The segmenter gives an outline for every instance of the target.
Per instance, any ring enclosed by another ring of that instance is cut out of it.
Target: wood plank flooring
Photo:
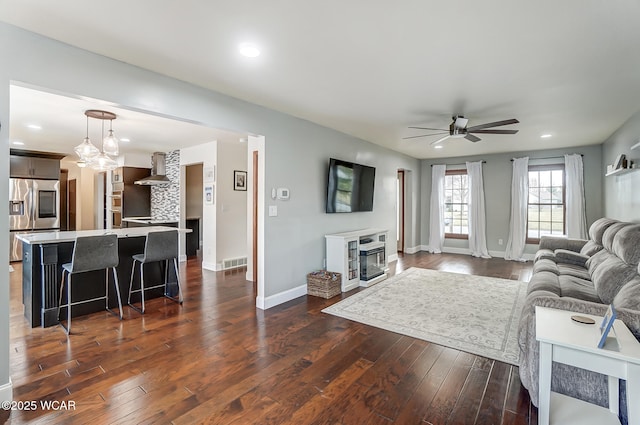
[[[433,424],[537,424],[537,409],[531,405],[527,391],[521,387],[517,367],[321,313],[322,309],[341,298],[302,297],[266,311],[256,310],[252,283],[245,280],[245,270],[218,272],[201,271],[199,259],[191,259],[180,267],[185,298],[183,307],[163,298],[149,301],[144,317],[126,307],[123,322],[105,312],[74,319],[75,336],[67,337],[60,327],[30,329],[22,316],[20,263],[10,277],[11,306],[11,371],[15,400],[38,402],[37,410],[0,412],[0,421],[12,424],[141,424],[162,423],[185,424],[341,424],[346,425]],[[479,259],[461,255],[420,253],[403,256],[391,265],[392,275],[411,266],[528,281],[532,265],[495,259]],[[76,409],[48,410],[40,408],[40,401],[73,401]]]

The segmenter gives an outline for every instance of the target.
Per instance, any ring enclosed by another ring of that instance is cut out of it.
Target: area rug
[[[517,326],[526,294],[526,283],[519,281],[454,273],[416,268],[411,268],[403,272],[322,310],[327,313],[380,328],[518,366]]]

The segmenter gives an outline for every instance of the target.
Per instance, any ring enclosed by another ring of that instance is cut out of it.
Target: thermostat
[[[282,200],[288,200],[290,195],[289,189],[285,188],[278,188],[277,191],[277,199]]]

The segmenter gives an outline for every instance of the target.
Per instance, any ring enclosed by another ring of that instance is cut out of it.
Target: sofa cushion
[[[530,281],[527,286],[527,296],[534,293],[538,296],[561,296],[559,278],[555,273],[547,271],[542,271],[537,273],[534,273]]]
[[[560,275],[558,278],[562,297],[568,297],[599,303],[601,302],[592,282],[591,281],[568,275]]]
[[[600,218],[592,223],[589,229],[589,234],[590,240],[594,242],[599,245],[602,245],[602,241],[604,233],[611,225],[617,223],[618,221],[613,219],[607,218]]]
[[[602,245],[597,243],[592,240],[589,240],[583,247],[580,251],[580,254],[590,257],[603,249]]]
[[[613,303],[616,309],[626,308],[631,310],[640,311],[640,276],[637,276],[625,284],[619,291],[613,299]]]
[[[638,275],[636,265],[630,265],[612,255],[592,271],[590,267],[591,279],[597,293],[600,298],[602,303],[610,304],[619,291],[625,284]]]
[[[549,249],[539,249],[536,253],[534,257],[534,263],[538,262],[540,260],[546,259],[553,260],[555,259],[555,255],[553,250]]]
[[[616,256],[606,250],[603,249],[590,257],[585,264],[589,271],[592,276],[597,267],[609,258]]]
[[[618,222],[609,226],[604,232],[602,239],[602,243],[603,247],[607,250],[612,250],[613,242],[614,238],[618,231],[625,227],[630,225],[630,223]]]
[[[559,275],[565,275],[577,277],[586,280],[591,281],[591,276],[588,270],[584,267],[578,265],[570,264],[558,264]]]
[[[626,226],[619,230],[614,237],[612,247],[612,251],[627,264],[633,265],[637,265],[640,260],[640,224]]]
[[[543,258],[535,262],[533,266],[533,274],[545,271],[546,272],[550,272],[559,275],[560,273],[558,266],[554,260],[552,259]]]

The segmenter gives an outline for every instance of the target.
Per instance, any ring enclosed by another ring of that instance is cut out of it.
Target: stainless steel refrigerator
[[[10,229],[10,261],[22,261],[22,242],[16,238],[16,234],[23,233],[50,231],[60,230],[60,203],[59,190],[60,184],[58,180],[42,180],[11,178],[9,182],[9,207]]]

